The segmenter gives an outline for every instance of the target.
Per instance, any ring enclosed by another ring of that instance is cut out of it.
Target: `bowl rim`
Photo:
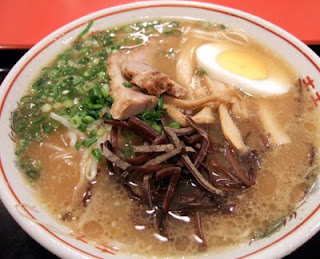
[[[96,20],[119,13],[131,11],[139,9],[159,7],[173,7],[198,8],[233,16],[244,20],[266,30],[279,37],[288,43],[301,53],[311,62],[316,69],[320,72],[320,58],[307,46],[294,36],[274,24],[254,15],[235,9],[216,4],[188,1],[180,1],[153,1],[137,2],[111,7],[94,12],[79,18],[61,27],[50,34],[40,41],[27,52],[17,63],[11,70],[3,82],[0,89],[0,118],[5,105],[6,99],[13,85],[22,72],[34,58],[54,42],[69,32],[85,25],[91,20]],[[7,188],[0,188],[0,196],[3,203],[11,215],[20,226],[34,239],[43,246],[55,254],[61,257],[76,258],[89,256],[99,258],[101,258],[87,252],[80,248],[76,247],[60,238],[54,233],[41,224],[38,226],[50,234],[43,237],[34,229],[34,223],[23,221],[16,210],[15,203],[21,204],[25,212],[34,218],[32,214],[21,202],[10,185],[3,167],[3,162],[0,156],[0,170],[4,181],[0,180],[0,185]],[[314,216],[317,214],[318,220],[320,217],[320,204],[303,221],[287,233],[274,241],[263,247],[250,253],[243,255],[237,258],[242,258],[250,256],[254,257],[259,256],[275,255],[278,257],[283,257],[299,247],[320,230],[320,222],[317,222]],[[301,237],[297,241],[291,234],[291,241],[295,241],[294,245],[278,250],[278,246],[274,244],[281,245],[283,241],[288,241],[290,234],[296,231],[298,229]]]

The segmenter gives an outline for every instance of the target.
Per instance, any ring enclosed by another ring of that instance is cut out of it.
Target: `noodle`
[[[77,136],[74,132],[70,131],[69,130],[68,135],[70,139],[70,141],[69,146],[74,148],[77,141]]]
[[[196,37],[200,39],[212,41],[218,41],[222,42],[226,40],[240,45],[247,45],[248,43],[248,39],[242,32],[234,30],[227,29],[225,30],[221,30],[213,32],[209,32],[193,29],[191,31],[193,37]],[[240,39],[238,40],[236,39],[231,36],[236,36]]]
[[[50,115],[51,118],[59,122],[67,128],[72,131],[80,137],[80,138],[87,139],[86,135],[81,132],[78,130],[72,127],[70,123],[67,119],[63,117],[58,115],[58,114],[51,112]]]
[[[73,194],[72,197],[72,203],[75,204],[77,194],[79,190],[85,183],[86,177],[88,174],[89,170],[91,170],[91,163],[92,159],[90,155],[90,154],[92,150],[91,148],[88,148],[83,152],[82,157],[80,164],[80,171],[79,178],[78,182],[74,188]]]

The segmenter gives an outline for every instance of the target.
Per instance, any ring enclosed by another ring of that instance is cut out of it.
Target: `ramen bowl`
[[[68,24],[54,32],[42,40],[26,53],[23,57],[12,69],[2,84],[0,90],[0,189],[1,199],[7,209],[20,226],[33,238],[51,252],[62,258],[125,258],[130,256],[114,249],[113,245],[103,245],[95,243],[83,236],[77,235],[64,227],[51,216],[35,197],[34,190],[28,186],[25,180],[15,166],[15,144],[10,137],[11,133],[10,123],[11,113],[16,108],[19,101],[43,67],[50,63],[54,58],[71,44],[90,21],[94,21],[89,31],[94,31],[111,28],[124,24],[128,24],[143,19],[153,20],[163,17],[201,19],[211,21],[216,21],[225,25],[244,30],[248,35],[280,55],[285,60],[301,75],[304,86],[308,89],[310,105],[317,109],[320,102],[320,58],[304,44],[296,38],[278,27],[258,17],[233,9],[217,5],[194,2],[172,1],[162,1],[154,2],[150,1],[118,6],[93,13]],[[199,255],[197,258],[203,256],[223,258],[280,258],[292,252],[317,233],[320,227],[320,209],[319,200],[320,192],[319,178],[305,200],[294,213],[286,218],[271,236],[226,249]]]

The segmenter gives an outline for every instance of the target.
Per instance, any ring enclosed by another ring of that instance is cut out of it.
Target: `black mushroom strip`
[[[89,182],[87,186],[87,188],[84,194],[83,195],[82,203],[84,207],[88,207],[86,206],[90,203],[92,195],[92,186],[96,183],[94,182]]]
[[[111,132],[111,136],[110,138],[111,142],[112,150],[117,156],[119,156],[118,139],[118,127],[116,126],[112,126]]]
[[[134,165],[141,165],[148,161],[150,159],[156,156],[151,153],[147,153],[145,154],[139,155],[133,158],[127,158],[126,161],[131,164]],[[167,137],[163,134],[159,136],[152,141],[152,145],[157,145],[166,144],[167,142]]]
[[[163,210],[167,213],[168,212],[170,208],[171,202],[174,192],[175,189],[179,179],[181,171],[181,168],[179,167],[168,167],[156,172],[156,181],[159,181],[166,177],[170,176],[170,180],[168,186],[162,206]]]
[[[235,150],[230,147],[229,143],[226,142],[226,154],[236,174],[246,187],[249,187],[255,184],[255,178],[250,177],[247,173],[243,168],[239,162],[237,158]],[[255,175],[257,174],[253,173],[251,174]]]
[[[187,127],[183,128],[179,128],[175,129],[176,128],[171,129],[176,133],[177,136],[187,136],[192,134],[195,133],[195,129],[192,127]]]
[[[167,164],[161,164],[151,165],[145,166],[147,165],[142,166],[138,166],[135,168],[135,172],[137,173],[144,174],[149,174],[154,173],[163,169],[170,167],[174,167],[175,165],[176,164],[171,164],[165,163]]]
[[[152,199],[151,188],[152,175],[150,174],[145,174],[143,177],[142,185],[143,193],[144,200],[147,205],[151,210],[153,207]]]
[[[315,147],[311,144],[309,144],[309,152],[308,157],[309,167],[312,168],[310,167],[314,166],[315,158]]]
[[[118,156],[111,151],[109,149],[107,144],[105,143],[104,147],[103,148],[103,153],[107,160],[111,162],[115,165],[115,167],[119,168],[124,171],[126,171],[132,168],[132,165],[123,160]]]
[[[208,151],[209,145],[209,141],[208,132],[201,127],[196,123],[193,121],[191,117],[187,116],[187,120],[190,125],[199,133],[200,137],[200,144],[201,146],[198,153],[193,162],[195,167],[198,168],[203,161]]]
[[[171,144],[165,144],[161,145],[154,145],[146,146],[148,145],[134,146],[133,149],[134,153],[146,153],[163,152],[168,152],[173,150],[174,148],[175,147]]]
[[[185,165],[189,170],[201,186],[209,192],[215,194],[221,195],[223,194],[222,190],[220,190],[215,187],[208,181],[207,181],[197,168],[195,166],[190,159],[185,153],[183,156],[182,154],[182,159]]]
[[[104,144],[103,153],[107,160],[108,164],[115,173],[110,176],[115,177],[127,191],[130,198],[144,205],[149,210],[153,211],[154,222],[159,234],[168,239],[166,221],[172,212],[190,216],[193,220],[195,232],[202,246],[207,247],[201,221],[201,214],[207,211],[218,213],[234,213],[236,204],[228,204],[228,197],[253,185],[260,165],[257,154],[253,151],[241,156],[226,142],[224,146],[211,141],[208,134],[208,129],[196,123],[191,118],[187,117],[190,127],[175,129],[168,126],[170,122],[166,116],[162,117],[163,133],[159,134],[150,125],[136,117],[132,116],[127,121],[105,120],[106,124],[112,125],[111,139]],[[132,147],[134,154],[131,158],[124,158],[118,144],[118,138],[119,128],[124,128],[130,130],[143,139],[144,143]]]
[[[128,121],[129,129],[130,129],[138,135],[139,135],[144,138],[147,142],[152,143],[153,139],[154,140],[161,135],[160,134],[148,124],[145,122],[139,119],[135,116],[131,116]]]
[[[151,165],[155,165],[160,164],[165,162],[169,159],[176,156],[181,153],[181,148],[177,148],[167,153],[164,153],[152,159],[145,163],[146,166]]]
[[[127,122],[126,121],[114,120],[106,119],[105,118],[104,123],[107,124],[114,126],[117,126],[123,128],[129,129],[129,126]]]
[[[194,225],[195,231],[195,235],[196,239],[200,244],[203,249],[205,249],[207,248],[207,244],[205,239],[203,231],[202,224],[201,216],[199,212],[195,212],[192,218]]]

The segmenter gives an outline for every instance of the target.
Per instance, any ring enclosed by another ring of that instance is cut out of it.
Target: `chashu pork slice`
[[[169,78],[169,76],[163,73],[152,66],[152,58],[155,52],[154,44],[155,46],[155,41],[151,39],[148,44],[137,48],[131,51],[121,63],[121,69],[124,76],[132,83],[138,86],[143,91],[149,94],[154,95],[158,97],[165,92],[169,94],[178,98],[182,98],[186,96],[187,92],[185,88]]]
[[[114,119],[121,120],[129,118],[130,116],[139,114],[145,112],[146,110],[150,110],[154,109],[158,101],[157,97],[145,94],[133,88],[128,88],[123,85],[124,82],[128,82],[123,75],[120,68],[120,64],[124,61],[126,57],[126,52],[120,51],[109,56],[107,60],[108,72],[111,79],[110,84],[110,94],[114,101],[110,111],[111,114]]]

